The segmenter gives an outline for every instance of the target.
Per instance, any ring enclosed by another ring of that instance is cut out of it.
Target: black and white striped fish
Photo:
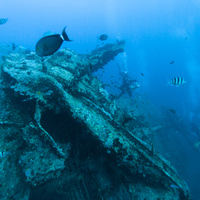
[[[0,21],[0,25],[1,25],[7,22],[7,18],[1,18]]]
[[[177,87],[185,83],[186,83],[186,82],[183,77],[176,77],[172,79],[170,79],[172,80],[168,82],[168,85],[173,85]]]
[[[104,41],[108,39],[108,35],[104,34],[101,35],[97,38],[102,41]]]

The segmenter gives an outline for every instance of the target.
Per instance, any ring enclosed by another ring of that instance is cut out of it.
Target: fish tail
[[[71,41],[73,40],[70,40],[68,36],[65,31],[66,27],[67,26],[65,26],[62,32],[62,36],[65,41]]]

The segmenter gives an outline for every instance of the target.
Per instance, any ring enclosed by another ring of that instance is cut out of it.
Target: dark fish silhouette
[[[0,25],[5,24],[7,22],[7,18],[4,18],[0,19]]]
[[[168,64],[174,64],[175,60],[173,60]]]
[[[169,81],[168,85],[173,85],[177,87],[187,82],[183,79],[185,78],[180,77],[176,77],[172,79],[170,80],[172,81]]]
[[[101,35],[97,38],[102,41],[104,41],[108,39],[108,35],[104,34]]]
[[[39,56],[47,56],[51,55],[57,51],[60,47],[62,45],[63,41],[71,41],[68,37],[65,31],[66,27],[64,27],[64,28],[61,35],[59,34],[55,34],[42,37],[37,43],[35,48],[36,50],[36,54]]]
[[[13,42],[12,45],[13,46],[11,46],[13,51],[17,48],[17,44],[16,46]]]
[[[176,114],[176,110],[170,108],[167,110],[174,114]]]
[[[141,75],[144,76],[144,75],[141,71]]]

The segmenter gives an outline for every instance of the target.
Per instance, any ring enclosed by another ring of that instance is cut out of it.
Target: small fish
[[[108,39],[108,35],[104,34],[101,35],[97,38],[102,41],[104,41]]]
[[[110,85],[105,83],[105,84],[102,85],[104,86],[110,86]]]
[[[174,64],[175,62],[175,60],[173,60],[168,64]]]
[[[179,189],[180,189],[180,187],[176,185],[173,184],[169,186],[172,188]]]
[[[36,50],[36,54],[39,56],[47,56],[51,55],[57,51],[60,47],[62,45],[63,41],[71,41],[68,37],[65,31],[66,27],[64,27],[64,28],[61,35],[59,34],[48,35],[41,38],[37,43],[35,48]]]
[[[141,71],[141,75],[144,76],[144,75]]]
[[[3,18],[1,19],[0,20],[0,25],[1,25],[6,23],[8,19],[7,18]]]
[[[12,45],[12,49],[13,51],[17,48],[17,44],[16,46],[13,42]]]
[[[174,114],[176,113],[176,110],[170,108],[167,110]]]
[[[185,78],[180,77],[176,77],[172,79],[170,79],[172,80],[168,82],[168,85],[173,85],[177,87],[187,82],[183,79]]]

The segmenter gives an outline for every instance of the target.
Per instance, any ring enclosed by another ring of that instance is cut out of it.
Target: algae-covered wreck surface
[[[92,73],[102,67],[119,53],[124,51],[124,41],[100,47],[87,55],[79,55],[68,49],[63,49],[45,59],[39,57],[33,52],[27,53],[22,49],[3,57],[3,61],[1,65],[1,83],[0,87],[1,97],[0,104],[1,108],[0,119],[1,138],[0,142],[1,158],[0,166],[1,170],[0,189],[0,199],[7,199],[110,199],[156,200],[161,199],[170,200],[191,199],[189,190],[186,183],[180,178],[175,169],[148,145],[134,134],[128,131],[124,125],[125,117],[123,112],[110,97],[103,85]]]

